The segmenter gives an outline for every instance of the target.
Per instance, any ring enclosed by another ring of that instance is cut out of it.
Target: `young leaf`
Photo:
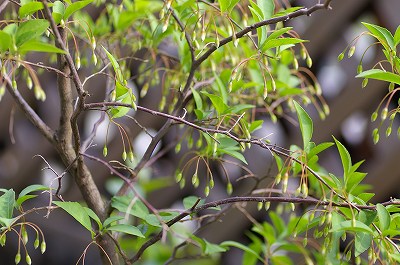
[[[9,34],[5,32],[0,30],[0,52],[4,52],[10,49],[12,44],[12,38]]]
[[[91,223],[89,215],[86,211],[83,206],[82,206],[77,202],[69,202],[55,201],[54,204],[58,206],[64,210],[76,220],[84,227],[94,235],[94,233],[92,230]]]
[[[311,140],[313,132],[313,125],[312,120],[305,110],[295,101],[293,101],[297,114],[299,122],[303,140],[303,148],[306,150]]]
[[[256,252],[250,248],[238,242],[234,241],[225,241],[221,243],[220,246],[224,248],[235,247],[240,249],[254,256],[259,260],[262,262],[264,262],[262,258]]]
[[[40,36],[46,31],[49,26],[49,22],[47,20],[43,19],[35,19],[33,20],[29,20],[21,23],[18,28],[16,34],[15,38],[17,47],[21,46],[21,45],[29,40],[34,39]]]
[[[347,183],[347,179],[348,175],[350,172],[351,166],[352,166],[350,154],[344,146],[344,145],[339,142],[335,137],[333,137],[340,155],[344,172],[344,182]]]
[[[102,230],[102,224],[99,217],[94,212],[94,211],[87,207],[83,207],[83,208],[89,216],[91,218],[97,223],[99,230]]]
[[[103,224],[103,227],[107,227],[109,226],[113,223],[120,220],[124,219],[124,217],[122,216],[118,216],[118,215],[116,216],[111,216],[106,219]]]
[[[379,40],[385,47],[385,48],[389,48],[395,51],[394,39],[393,38],[392,34],[385,28],[375,25],[363,22],[361,23],[371,32],[373,36]]]
[[[109,231],[112,231],[119,232],[136,236],[143,238],[145,238],[145,237],[141,231],[136,227],[131,225],[125,224],[117,224],[107,227],[108,232]]]
[[[29,40],[31,41],[24,42],[18,49],[19,52],[22,53],[33,51],[39,52],[54,53],[58,53],[65,54],[66,52],[61,49],[58,48],[52,44],[46,43],[36,40]]]
[[[20,17],[21,18],[25,17],[34,13],[44,8],[44,6],[42,2],[31,2],[26,4],[25,4],[19,8],[18,12]]]
[[[78,1],[71,4],[66,8],[64,15],[64,20],[66,20],[75,12],[83,8],[87,5],[94,1],[92,0],[86,0],[82,1]]]
[[[36,197],[36,195],[27,195],[30,193],[37,191],[49,190],[49,187],[43,185],[39,185],[38,184],[34,185],[31,185],[23,189],[20,193],[16,202],[17,205],[19,206],[25,201],[32,198]]]
[[[59,24],[63,18],[65,12],[65,8],[64,4],[60,1],[55,1],[52,8],[53,10],[52,15],[56,24]]]
[[[275,4],[273,0],[257,0],[257,4],[262,12],[263,18],[263,20],[266,20],[272,17],[275,9]]]
[[[389,228],[391,220],[390,217],[390,215],[387,209],[381,204],[377,204],[376,207],[379,223],[379,228],[383,231],[387,230]]]
[[[13,211],[15,204],[15,193],[13,189],[9,189],[11,190],[6,190],[2,196],[0,196],[0,217],[10,219],[12,218]]]
[[[199,198],[200,197],[192,196],[188,196],[183,199],[183,204],[185,209],[189,209],[193,207]],[[202,203],[203,205],[205,200],[200,200],[200,202],[196,205],[198,206],[202,205]]]
[[[356,76],[358,78],[368,78],[385,81],[392,83],[394,83],[400,85],[400,75],[391,72],[387,72],[380,69],[371,69],[361,73]]]

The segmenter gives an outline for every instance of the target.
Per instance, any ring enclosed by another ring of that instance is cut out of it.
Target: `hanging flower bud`
[[[384,120],[387,118],[388,110],[388,108],[386,107],[382,110],[381,115],[381,119]]]
[[[40,247],[42,255],[46,250],[46,242],[43,240]]]
[[[354,54],[356,48],[353,44],[353,46],[351,46],[348,52],[348,58],[351,58]]]
[[[124,150],[122,154],[122,157],[123,161],[126,161],[127,157],[127,152]]]
[[[344,53],[343,52],[339,54],[337,60],[338,58],[339,63],[342,59],[343,61],[344,55]]]
[[[260,211],[263,207],[263,202],[258,202],[257,205],[257,210]]]
[[[228,195],[231,195],[233,191],[233,187],[231,183],[232,182],[228,182],[226,189]]]

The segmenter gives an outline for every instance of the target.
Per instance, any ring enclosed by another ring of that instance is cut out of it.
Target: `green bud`
[[[327,215],[326,219],[326,223],[329,224],[331,224],[332,218],[332,214],[330,211]]]
[[[351,58],[354,54],[356,48],[353,44],[353,46],[351,46],[348,52],[348,58]]]
[[[307,58],[307,54],[306,49],[302,46],[301,50],[300,51],[300,55],[303,60],[305,60]]]
[[[357,74],[360,74],[363,70],[362,64],[360,63],[357,68]]]
[[[303,239],[302,243],[304,247],[306,247],[308,242],[307,237],[303,238]]]
[[[1,235],[0,240],[0,244],[1,246],[5,246],[6,242],[6,233],[5,233]]]
[[[106,157],[108,153],[108,149],[107,146],[104,146],[103,149],[103,156]]]
[[[199,183],[199,179],[197,174],[195,174],[197,173],[193,174],[192,179],[192,185],[196,187],[196,185],[197,187]]]
[[[359,256],[358,255],[355,259],[355,263],[356,265],[360,265],[361,263],[361,257]]]
[[[310,222],[313,221],[313,220],[315,216],[315,211],[312,211],[309,216],[309,220]]]
[[[175,153],[179,153],[181,149],[181,143],[179,142],[175,147]]]
[[[381,115],[381,119],[384,120],[387,118],[388,110],[388,108],[386,107],[382,110]]]
[[[96,40],[94,36],[91,36],[91,46],[94,51],[96,48]]]
[[[389,119],[392,121],[392,119],[393,121],[395,117],[397,113],[397,112],[395,112],[391,114]]]
[[[200,138],[196,141],[196,147],[199,148],[202,146],[202,137],[198,137]]]
[[[28,75],[26,79],[26,82],[28,89],[32,89],[33,85],[33,83],[31,77]]]
[[[134,160],[134,155],[133,151],[130,151],[128,154],[129,159],[131,163],[133,163],[135,159]]]
[[[26,253],[26,258],[25,259],[27,264],[29,265],[33,264],[32,263],[30,256],[29,257],[28,253]]]
[[[208,186],[206,186],[204,190],[204,193],[207,198],[210,192],[210,187]]]
[[[178,183],[181,185],[179,185],[182,190],[185,186],[186,181],[185,178],[182,178],[180,182]]]
[[[392,127],[391,126],[386,129],[386,134],[385,132],[387,138],[388,137],[390,136],[392,131]]]
[[[341,236],[341,238],[343,242],[346,241],[347,234],[346,233],[342,233],[344,234]]]
[[[180,170],[178,174],[176,174],[175,179],[178,184],[181,180],[182,180],[183,176],[182,172]]]
[[[342,61],[344,57],[344,52],[343,52],[339,54],[337,59],[340,63],[341,59]]]
[[[306,60],[306,63],[309,69],[310,68],[312,67],[312,60],[310,56],[308,56]]]
[[[290,204],[289,202],[290,208],[291,206],[291,211],[294,211],[295,209],[295,204],[291,202]]]
[[[368,82],[368,78],[365,78],[362,82],[362,88],[365,88],[367,86]]]
[[[15,79],[13,79],[12,82],[12,87],[15,91],[17,88],[17,83]]]
[[[29,239],[27,232],[25,229],[22,229],[21,234],[22,232],[22,240],[25,245],[28,243]]]
[[[257,205],[257,210],[260,211],[263,207],[263,202],[258,202]]]
[[[267,211],[270,209],[270,205],[271,205],[270,201],[269,201],[265,202],[264,208],[266,212]]]
[[[305,198],[308,197],[308,187],[306,183],[304,182],[303,181],[301,188],[301,192],[303,196],[301,197]]]
[[[213,188],[215,184],[213,179],[211,176],[209,183],[210,188],[212,189]]]
[[[265,86],[263,92],[263,98],[266,99],[268,95],[268,90],[267,86]]]
[[[378,113],[377,112],[373,112],[371,116],[371,122],[373,122],[377,119],[378,115]]]
[[[400,140],[400,127],[398,127],[397,131],[397,135]]]
[[[17,253],[15,257],[15,261],[14,259],[15,263],[15,264],[19,264],[21,260],[21,254],[19,253]]]
[[[319,222],[319,226],[322,226],[325,222],[326,218],[326,214],[323,214],[320,219]]]
[[[298,61],[295,57],[293,60],[293,68],[296,70],[298,70],[299,66]]]
[[[34,249],[37,249],[39,247],[40,241],[39,243],[39,238],[37,237],[34,242],[33,247],[34,245]]]
[[[278,173],[276,177],[275,178],[275,184],[279,184],[281,181],[282,177],[281,173]]]
[[[75,57],[75,64],[76,70],[79,70],[81,66],[81,60],[78,52],[77,54],[76,52]]]
[[[122,157],[123,161],[126,161],[127,157],[127,154],[125,150],[124,150],[122,154]]]
[[[166,97],[164,96],[162,96],[159,106],[159,110],[161,111],[164,110],[166,103]]]
[[[226,189],[228,195],[231,195],[233,191],[233,187],[231,182],[228,182]]]

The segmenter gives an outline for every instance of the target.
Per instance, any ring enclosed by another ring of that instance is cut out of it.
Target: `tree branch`
[[[8,91],[12,96],[17,104],[24,113],[25,115],[30,121],[48,141],[53,144],[56,142],[54,137],[55,133],[37,114],[29,105],[22,96],[17,89],[13,89],[11,81],[7,76],[3,76],[7,84],[7,89]]]

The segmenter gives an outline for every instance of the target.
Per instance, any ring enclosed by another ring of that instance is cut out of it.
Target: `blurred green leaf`
[[[372,70],[368,70],[361,73],[356,76],[358,78],[368,78],[373,79],[390,82],[390,83],[394,83],[400,85],[400,75],[391,72],[387,72],[383,70],[379,69],[370,69]]]

